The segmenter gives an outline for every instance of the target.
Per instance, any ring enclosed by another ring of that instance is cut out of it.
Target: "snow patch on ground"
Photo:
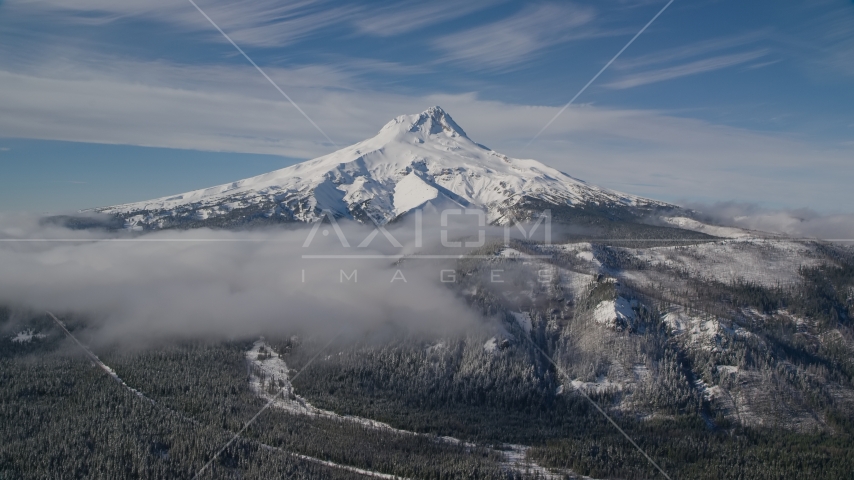
[[[558,272],[560,276],[561,286],[564,290],[566,292],[570,294],[577,300],[586,293],[588,286],[595,281],[596,276],[589,274],[576,272],[565,268],[560,268]]]
[[[272,406],[283,409],[291,413],[325,418],[358,424],[368,428],[384,430],[405,435],[426,436],[420,433],[395,428],[385,423],[357,416],[342,415],[315,407],[295,393],[289,379],[289,367],[262,337],[254,343],[252,348],[244,354],[250,368],[250,387],[255,394],[268,401],[273,401]],[[555,474],[528,459],[526,453],[530,447],[521,445],[503,444],[500,449],[494,451],[501,453],[505,458],[504,466],[518,473],[537,473],[543,478],[555,480],[565,478],[564,474]],[[394,476],[319,460],[312,457],[304,457],[311,461],[319,461],[328,465],[379,478],[400,478]],[[436,440],[466,447],[476,447],[477,445],[447,436],[439,437],[429,436]],[[445,347],[441,342],[429,348]],[[302,455],[294,454],[302,459]]]
[[[337,463],[287,451],[277,448],[261,444],[269,450],[274,450],[285,453],[299,459],[319,464],[326,466],[343,470],[374,478],[379,478],[391,480],[409,480],[405,477],[401,477],[389,474],[382,473],[342,464]]]
[[[720,319],[708,317],[703,318],[687,314],[681,307],[675,307],[663,317],[664,323],[670,327],[673,335],[680,338],[687,343],[708,351],[715,351],[718,347],[722,335],[733,335],[735,332],[721,323]]]
[[[721,342],[724,337],[735,338],[747,338],[755,336],[752,332],[733,322],[730,326],[720,318],[713,316],[705,315],[701,317],[690,315],[681,307],[672,306],[663,318],[664,323],[670,327],[673,335],[686,343],[708,351],[717,351],[720,347]]]
[[[633,366],[633,372],[635,377],[638,382],[645,382],[651,378],[651,373],[648,367],[644,364],[637,364]]]
[[[577,253],[577,257],[589,262],[598,262],[595,258],[593,252],[589,251],[584,251]]]
[[[592,244],[588,242],[578,242],[576,243],[569,243],[557,245],[556,247],[564,251],[569,252],[573,252],[592,251]]]
[[[605,377],[599,377],[596,382],[583,382],[579,380],[573,380],[571,383],[572,387],[576,389],[582,390],[586,393],[605,393],[617,391],[622,391],[624,387],[623,383],[613,382]]]
[[[526,333],[530,333],[532,326],[532,321],[529,312],[511,312],[514,318],[517,323]]]
[[[696,278],[709,279],[728,284],[739,281],[751,282],[768,287],[797,284],[800,280],[799,270],[802,266],[807,267],[815,266],[821,263],[813,245],[779,239],[767,239],[748,238],[734,239],[686,246],[660,247],[632,250],[637,258],[657,267],[661,266],[684,272]]]
[[[514,259],[523,257],[523,253],[515,249],[508,247],[504,247],[499,253],[499,257],[510,258]]]
[[[560,473],[555,473],[537,464],[530,461],[527,456],[527,452],[531,447],[522,445],[510,444],[503,444],[501,451],[504,455],[509,465],[513,465],[515,470],[520,473],[524,473],[528,475],[532,475],[536,478],[541,478],[551,480],[557,480],[567,478],[567,475]],[[568,478],[589,478],[587,477],[577,477],[573,475]]]
[[[252,348],[246,352],[246,358],[252,368],[250,368],[250,387],[257,395],[269,401],[274,398],[272,406],[281,408],[291,413],[325,418],[356,423],[369,428],[386,430],[409,435],[417,435],[417,433],[395,428],[385,423],[356,416],[342,415],[315,407],[303,398],[295,394],[293,387],[289,379],[289,369],[283,359],[268,345],[264,339],[259,339],[254,343]],[[440,343],[428,348],[440,348],[445,346]],[[271,393],[270,384],[275,388]],[[283,390],[279,395],[278,389]]]
[[[272,400],[274,406],[295,414],[313,416],[352,421],[373,428],[381,428],[394,429],[386,424],[356,417],[345,417],[332,412],[316,408],[304,399],[294,393],[293,387],[289,379],[290,369],[282,358],[268,345],[264,339],[259,339],[254,343],[252,348],[244,354],[250,365],[250,381],[250,387],[254,393],[267,400]]]
[[[439,195],[439,191],[434,187],[426,183],[413,171],[408,174],[395,185],[393,196],[395,214],[400,215],[422,205],[428,201],[436,199]]]
[[[632,308],[631,302],[622,297],[618,297],[614,300],[607,300],[598,304],[593,313],[593,318],[595,322],[620,330],[633,326],[637,320],[637,316]]]
[[[428,356],[436,353],[440,351],[441,350],[445,349],[445,344],[442,342],[440,342],[426,348],[426,352]]]
[[[662,220],[674,226],[684,229],[703,233],[714,236],[728,238],[744,238],[752,235],[749,231],[738,228],[716,226],[707,224],[685,217],[662,217]]]
[[[38,339],[45,338],[46,334],[36,333],[32,330],[26,330],[20,332],[14,337],[11,338],[11,341],[17,343],[27,343],[31,342],[34,338]]]

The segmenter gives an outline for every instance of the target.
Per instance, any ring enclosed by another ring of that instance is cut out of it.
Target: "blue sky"
[[[592,183],[668,201],[740,201],[781,208],[807,207],[826,213],[852,213],[850,198],[854,169],[854,4],[849,0],[774,1],[678,0],[532,145],[526,143],[666,2],[657,0],[412,2],[254,1],[200,0],[196,1],[341,147],[372,135],[393,117],[441,104],[476,141],[514,157],[535,158]],[[141,200],[249,177],[335,150],[186,0],[0,0],[0,211],[59,211]]]

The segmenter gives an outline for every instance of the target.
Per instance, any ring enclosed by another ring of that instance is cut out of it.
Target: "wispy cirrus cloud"
[[[722,69],[746,63],[764,56],[770,52],[766,49],[759,49],[743,53],[724,55],[694,61],[680,65],[628,75],[619,80],[608,83],[606,87],[617,89],[625,89],[687,76],[695,75]]]
[[[767,37],[769,32],[764,30],[742,34],[710,39],[660,50],[651,53],[620,58],[612,67],[616,70],[633,70],[662,65],[715,53],[719,53],[729,50],[753,45]]]
[[[488,90],[505,80],[498,74],[485,81],[467,79],[461,70],[503,71],[523,67],[552,76],[529,59],[559,60],[564,50],[551,47],[580,38],[636,33],[637,20],[612,14],[637,11],[650,18],[639,6],[662,5],[662,0],[613,0],[581,6],[553,3],[502,5],[501,11],[517,13],[496,21],[495,11],[461,14],[491,3],[487,0],[455,11],[444,2],[403,3],[393,8],[322,0],[307,2],[196,0],[240,43],[288,93],[340,144],[363,140],[396,115],[419,112],[436,103],[448,109],[476,140],[515,157],[536,158],[597,184],[668,200],[683,198],[764,200],[815,206],[847,204],[845,173],[851,171],[852,146],[845,131],[830,147],[792,134],[762,135],[707,122],[681,113],[679,118],[628,102],[611,108],[573,106],[533,149],[522,146],[558,109],[535,106],[554,101],[547,92],[522,99]],[[265,153],[307,158],[330,152],[315,130],[260,77],[185,0],[151,0],[145,3],[104,0],[0,0],[0,71],[0,136],[235,152]],[[802,42],[785,51],[783,27],[699,42],[706,35],[667,38],[668,45],[685,45],[615,62],[611,80],[625,88],[741,65],[748,68],[796,57],[824,83],[831,74],[822,45],[833,45],[839,69],[844,66],[850,34],[829,16],[804,20]],[[399,47],[387,56],[372,49],[381,36],[392,36]],[[421,11],[460,21],[446,26],[415,14]],[[591,53],[609,59],[614,45],[597,46],[591,41]],[[296,48],[250,48],[257,46],[288,45],[305,40]],[[850,125],[850,108],[834,126]],[[800,116],[801,111],[773,112],[767,114]],[[497,101],[481,100],[478,90]],[[407,84],[391,91],[389,84]]]
[[[212,5],[206,12],[238,43],[271,47],[291,44],[327,27],[345,22],[362,9],[356,5],[336,5],[311,0],[284,3],[273,0],[246,2],[225,2]]]
[[[287,45],[303,39],[326,27],[345,22],[349,23],[354,16],[364,9],[359,5],[339,4],[329,1],[303,0],[288,2],[273,0],[237,1],[208,0],[197,2],[238,44],[267,47]],[[147,20],[175,26],[180,31],[210,32],[212,40],[219,42],[225,41],[216,31],[211,32],[211,27],[189,2],[169,0],[151,0],[144,2],[117,2],[106,0],[79,0],[73,1],[51,0],[6,0],[0,7],[15,15],[37,14],[43,16],[52,16],[58,24],[102,25],[119,20]]]
[[[769,30],[759,30],[742,34],[710,39],[660,50],[655,52],[618,60],[614,66],[614,70],[623,73],[617,79],[606,84],[606,88],[625,89],[723,69],[750,62],[768,55],[772,52],[766,45],[761,45],[770,35]],[[778,60],[763,62],[767,65]]]
[[[408,1],[391,5],[371,11],[354,22],[360,32],[376,36],[384,37],[397,35],[422,28],[434,24],[458,18],[506,1],[507,0],[473,0],[466,2],[440,1],[429,2],[415,1]]]
[[[788,206],[848,205],[847,178],[851,177],[852,146],[824,148],[781,135],[761,134],[655,111],[581,106],[569,109],[531,149],[523,145],[560,107],[543,107],[479,99],[477,94],[397,94],[362,86],[356,89],[347,71],[316,65],[296,69],[270,68],[270,77],[289,85],[289,93],[340,144],[349,144],[374,135],[384,124],[399,114],[415,113],[437,104],[445,107],[475,140],[516,158],[535,158],[595,184],[663,200],[677,201],[683,198],[707,201],[723,199],[754,200],[758,198]],[[292,107],[275,96],[251,67],[187,66],[115,60],[77,66],[75,76],[61,75],[72,68],[51,64],[25,73],[0,71],[0,133],[10,137],[149,146],[199,150],[274,154],[308,159],[330,152],[330,147]]]
[[[304,39],[324,29],[335,26],[339,27],[337,34],[342,34],[351,27],[361,34],[384,37],[397,35],[469,14],[508,0],[475,0],[461,4],[448,1],[430,2],[403,1],[377,8],[361,4],[323,0],[301,0],[284,2],[277,0],[235,1],[215,0],[199,0],[198,5],[240,45],[273,47],[289,45]],[[13,14],[38,14],[52,16],[59,22],[91,26],[102,25],[121,20],[133,19],[154,21],[175,26],[180,30],[206,32],[211,28],[189,2],[178,0],[150,0],[144,3],[101,0],[77,0],[73,1],[51,0],[9,0],[0,5]],[[218,42],[224,40],[211,31],[211,39]]]
[[[442,37],[434,41],[434,47],[443,52],[442,61],[462,64],[470,68],[477,69],[496,70],[505,69],[530,59],[531,55],[547,47],[585,36],[592,32],[579,32],[580,28],[588,25],[596,18],[593,9],[569,4],[545,4],[524,9],[512,17],[457,33]]]
[[[346,57],[340,58],[336,58],[334,62],[337,68],[343,71],[351,72],[355,75],[376,73],[386,75],[416,75],[426,73],[432,70],[424,65],[409,65],[398,62],[387,61],[370,58]]]
[[[854,18],[854,2],[846,2],[822,0],[806,2],[795,7],[804,21],[798,24],[798,28],[784,33],[782,41],[792,48],[796,55],[805,60],[804,64],[814,70],[849,76],[854,76]]]

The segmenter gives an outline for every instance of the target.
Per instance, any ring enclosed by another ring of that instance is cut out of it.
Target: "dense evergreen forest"
[[[524,473],[508,468],[503,452],[513,444],[530,446],[526,456],[560,476],[586,475],[595,478],[658,478],[652,465],[577,391],[579,387],[673,478],[781,479],[786,478],[854,478],[854,333],[854,261],[849,250],[820,245],[814,252],[824,262],[797,267],[798,282],[771,284],[742,279],[728,281],[702,276],[680,266],[650,262],[632,246],[594,245],[591,255],[602,267],[591,272],[578,255],[557,252],[547,265],[561,274],[538,283],[538,266],[499,254],[500,246],[485,247],[496,259],[460,261],[457,287],[484,316],[484,328],[457,337],[425,338],[399,333],[342,339],[309,364],[326,341],[299,337],[267,338],[293,370],[306,369],[294,382],[295,392],[319,408],[380,421],[415,435],[269,408],[219,456],[214,455],[267,403],[250,389],[246,353],[254,340],[176,342],[139,349],[101,348],[95,352],[128,386],[122,385],[97,366],[45,315],[3,309],[0,318],[0,478],[191,478],[212,458],[213,462],[200,478],[360,478],[379,473],[411,478],[518,478]],[[605,324],[594,320],[603,303],[624,299],[628,316]],[[675,318],[711,326],[707,337],[679,331]],[[484,280],[496,265],[506,270],[510,285],[490,286]],[[63,317],[71,331],[85,338],[89,328],[84,318]],[[516,244],[517,252],[543,252],[536,244]],[[749,397],[756,390],[765,391],[768,398]],[[468,443],[441,440],[446,435]]]
[[[41,328],[51,335],[26,345],[4,344],[2,363],[2,455],[0,459],[0,478],[190,478],[265,404],[248,389],[243,353],[252,342],[213,344],[182,344],[131,354],[107,352],[101,356],[127,384],[141,391],[155,403],[133,394],[87,360],[54,329]],[[373,471],[415,478],[512,477],[496,465],[495,454],[485,450],[463,448],[423,437],[399,435],[328,420],[308,418],[270,409],[241,438],[221,455],[203,478],[349,478],[363,476],[294,457],[289,452]]]

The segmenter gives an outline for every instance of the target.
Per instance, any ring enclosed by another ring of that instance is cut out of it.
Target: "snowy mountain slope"
[[[854,406],[854,385],[847,374],[830,374],[830,367],[853,371],[854,337],[851,333],[854,303],[854,279],[849,272],[854,271],[854,258],[845,249],[826,244],[778,238],[741,237],[699,242],[693,245],[620,247],[585,241],[537,246],[524,255],[517,249],[498,246],[495,254],[461,269],[461,289],[473,305],[487,303],[486,311],[501,311],[510,345],[526,345],[521,336],[544,336],[564,372],[557,395],[575,388],[610,397],[614,409],[647,419],[672,415],[661,408],[661,398],[692,398],[709,426],[738,425],[783,428],[797,432],[834,431],[824,399],[849,413]],[[513,272],[514,284],[510,290],[477,271]],[[500,359],[503,352],[495,338],[478,348]],[[837,300],[817,301],[816,287],[836,292]],[[549,272],[545,283],[540,272]]]
[[[258,176],[227,184],[147,201],[101,208],[94,210],[123,218],[127,228],[164,228],[181,224],[189,226],[227,224],[235,218],[251,218],[269,221],[314,221],[322,215],[322,210],[328,210],[341,217],[383,224],[426,203],[482,208],[487,211],[489,222],[505,223],[516,205],[526,199],[561,206],[673,207],[667,204],[590,185],[537,161],[511,158],[477,144],[439,107],[433,107],[419,114],[397,117],[382,128],[376,136],[322,157]]]
[[[718,237],[729,238],[746,238],[759,235],[766,236],[771,235],[765,232],[753,232],[744,229],[733,227],[727,227],[711,225],[703,223],[691,218],[683,217],[668,217],[662,219],[664,222],[682,229],[694,231]]]

